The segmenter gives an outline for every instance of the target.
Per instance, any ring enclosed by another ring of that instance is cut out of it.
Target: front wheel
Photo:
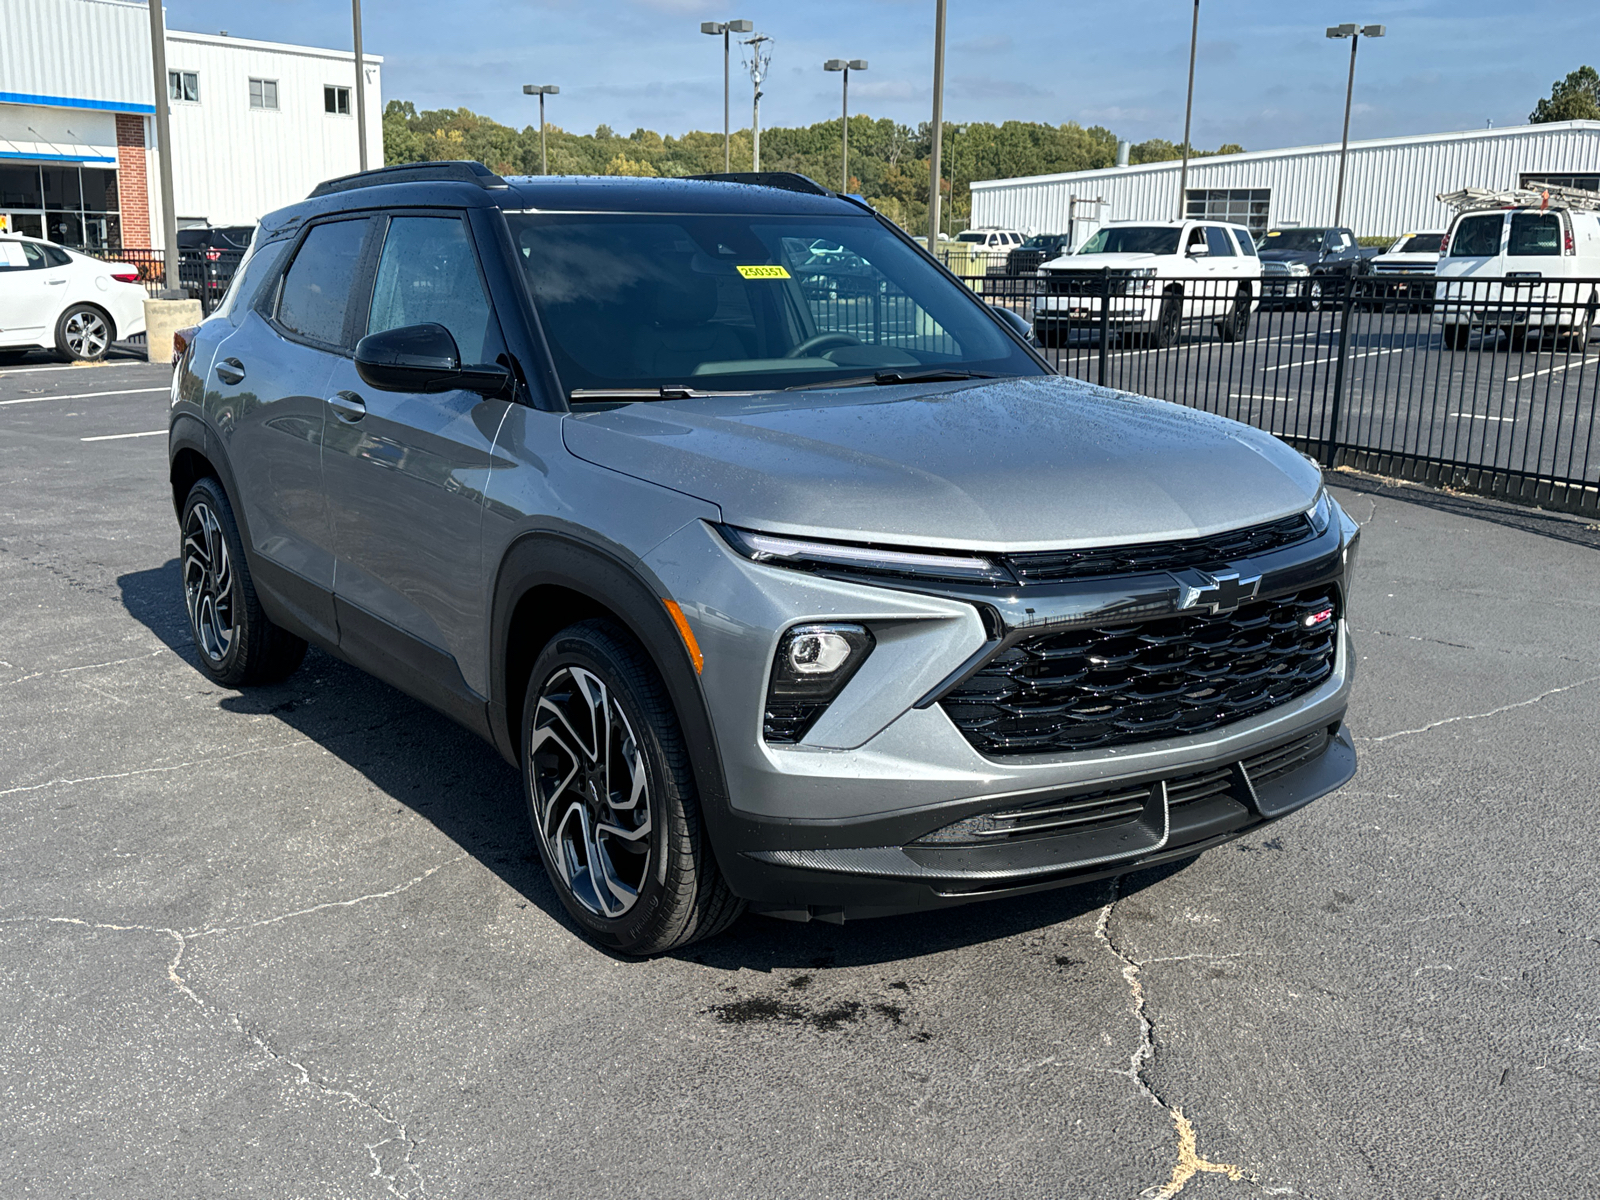
[[[572,625],[553,638],[536,660],[524,700],[521,737],[524,790],[541,858],[555,890],[574,921],[597,943],[623,953],[642,956],[661,953],[719,933],[741,915],[745,904],[730,892],[716,862],[703,823],[683,735],[662,680],[636,640],[610,621],[590,620]]]
[[[1313,279],[1306,284],[1304,292],[1304,306],[1307,312],[1316,313],[1322,309],[1324,294],[1323,283],[1319,280]]]
[[[1150,343],[1153,348],[1162,349],[1175,345],[1180,336],[1182,300],[1178,293],[1169,293],[1164,297],[1155,327],[1150,335]]]
[[[60,355],[70,361],[99,361],[109,351],[113,337],[111,323],[105,313],[91,305],[78,304],[68,307],[58,319],[55,337],[56,347]]]

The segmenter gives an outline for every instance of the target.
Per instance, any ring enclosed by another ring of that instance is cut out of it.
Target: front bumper
[[[1340,620],[1332,673],[1312,691],[1257,715],[1201,733],[1077,752],[985,757],[932,698],[982,662],[999,643],[994,634],[1169,616],[1187,605],[1182,581],[1167,573],[1002,590],[902,583],[880,586],[754,563],[734,554],[709,527],[695,523],[645,557],[687,615],[705,656],[702,686],[712,718],[729,798],[728,810],[706,815],[718,859],[732,889],[759,910],[799,919],[882,915],[1070,884],[1191,855],[1272,821],[1341,786],[1355,773],[1355,751],[1343,724],[1354,666],[1347,626]],[[878,645],[849,685],[799,744],[764,743],[761,730],[769,667],[784,629],[811,621],[857,621],[873,628]],[[955,846],[923,840],[955,822],[1014,806],[1147,785],[1149,794],[1138,817],[1081,831]],[[1262,597],[1333,582],[1342,589],[1359,532],[1338,510],[1327,533],[1238,565],[1260,574]],[[1327,742],[1320,753],[1257,789],[1248,763],[1313,735]],[[1201,772],[1225,770],[1232,780],[1226,789],[1190,803],[1168,804],[1166,791]]]

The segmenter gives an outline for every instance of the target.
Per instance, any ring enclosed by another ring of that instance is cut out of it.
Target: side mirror
[[[434,322],[383,331],[365,336],[356,346],[355,363],[358,375],[365,383],[380,390],[421,393],[436,393],[460,389],[493,396],[508,391],[511,373],[501,364],[462,365],[457,344],[447,328]]]
[[[1033,344],[1033,330],[1031,324],[1019,314],[1013,310],[1002,305],[990,303],[989,308],[1021,338],[1028,343]]]
[[[1197,243],[1189,247],[1186,253],[1189,258],[1198,258],[1209,257],[1211,252],[1209,245]]]

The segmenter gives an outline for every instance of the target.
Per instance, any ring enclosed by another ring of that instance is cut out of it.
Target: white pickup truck
[[[1175,345],[1185,324],[1213,323],[1223,341],[1234,341],[1245,335],[1260,298],[1261,267],[1253,237],[1243,226],[1199,220],[1165,222],[1113,223],[1101,227],[1077,252],[1054,259],[1040,267],[1042,285],[1034,309],[1034,333],[1042,346],[1062,346],[1072,328],[1090,332],[1102,323],[1101,298],[1109,286],[1109,303],[1104,323],[1118,335],[1144,334],[1155,348]]]

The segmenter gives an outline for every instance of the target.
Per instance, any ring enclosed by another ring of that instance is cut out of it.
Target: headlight
[[[1333,521],[1334,503],[1325,487],[1319,493],[1315,502],[1306,514],[1316,535],[1320,536],[1327,531]]]
[[[1129,276],[1135,278],[1145,278],[1154,277],[1157,273],[1157,268],[1136,268],[1128,271]]]
[[[985,557],[896,550],[869,546],[796,539],[718,525],[717,530],[733,549],[752,561],[803,570],[891,576],[931,580],[996,584],[1008,584],[1016,582],[1007,570]]]
[[[861,666],[875,646],[875,638],[865,626],[852,623],[803,624],[789,629],[780,640],[772,671],[763,723],[763,735],[767,742],[791,743],[800,741]]]
[[[1295,276],[1306,276],[1310,274],[1310,268],[1304,263],[1295,262],[1287,264],[1287,270],[1290,275]]]

